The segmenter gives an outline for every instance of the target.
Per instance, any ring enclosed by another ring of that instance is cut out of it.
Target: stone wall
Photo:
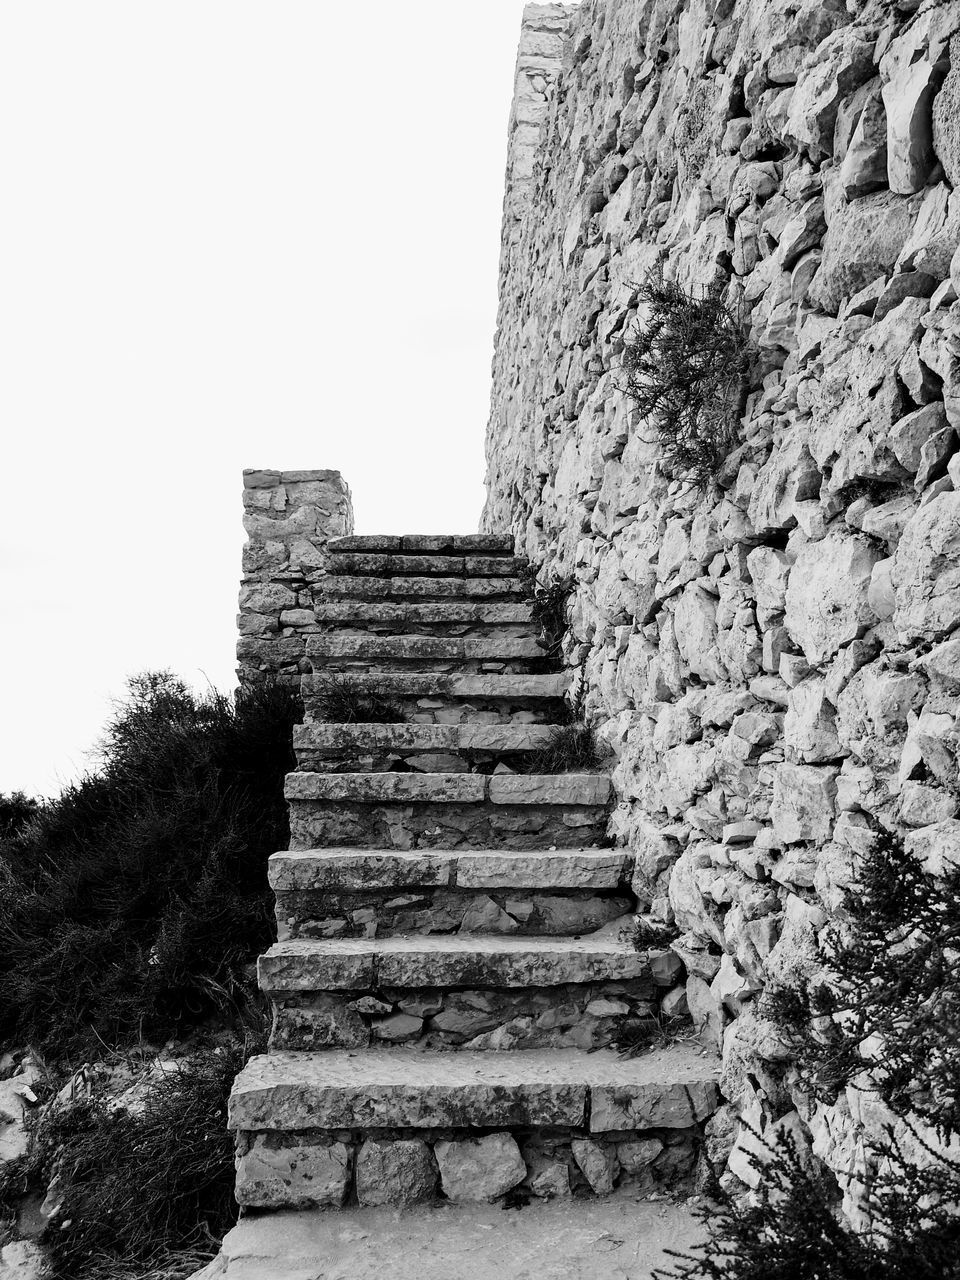
[[[244,525],[247,535],[243,556],[238,622],[238,675],[241,682],[255,680],[269,674],[298,683],[302,672],[311,670],[306,654],[306,637],[321,631],[313,610],[315,586],[323,576],[327,541],[353,532],[353,513],[349,488],[337,470],[293,471],[244,470]]]
[[[515,530],[518,553],[577,580],[565,659],[588,676],[588,712],[617,754],[614,836],[637,852],[637,888],[655,916],[679,926],[691,1012],[723,1056],[723,1088],[734,1112],[796,1128],[838,1173],[861,1170],[864,1140],[885,1118],[866,1094],[850,1089],[830,1105],[808,1103],[794,1086],[778,1031],[758,1014],[757,996],[768,982],[801,979],[813,970],[816,937],[836,914],[856,856],[878,824],[900,831],[909,853],[941,866],[959,841],[956,697],[960,682],[960,474],[960,131],[960,3],[799,0],[585,0],[581,7],[529,6],[525,11],[506,198],[484,528]],[[636,284],[655,268],[694,292],[716,283],[743,317],[758,359],[740,440],[710,494],[664,474],[650,430],[618,388],[624,338],[642,321]],[[524,61],[540,46],[554,70],[531,75]],[[731,1167],[747,1174],[737,1145]]]

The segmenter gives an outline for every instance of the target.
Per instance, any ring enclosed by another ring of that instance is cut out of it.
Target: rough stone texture
[[[380,1141],[369,1139],[361,1145],[356,1162],[356,1186],[358,1202],[365,1206],[388,1204],[408,1205],[431,1199],[435,1190],[437,1174],[428,1146],[421,1140]]]
[[[814,939],[838,909],[855,860],[876,824],[899,827],[924,865],[938,873],[954,859],[960,575],[960,301],[957,117],[960,8],[953,4],[793,4],[780,0],[674,5],[662,0],[587,0],[568,15],[565,63],[545,90],[531,172],[518,205],[507,190],[483,528],[513,528],[518,550],[542,571],[575,578],[565,662],[584,671],[584,706],[615,753],[612,835],[636,855],[634,888],[655,918],[680,925],[688,1006],[705,1036],[722,1050],[732,1126],[739,1111],[774,1119],[796,1112],[800,1132],[843,1180],[880,1132],[869,1112],[850,1110],[844,1097],[815,1109],[783,1080],[776,1038],[754,1012],[767,981],[814,971]],[[646,323],[635,285],[654,268],[696,294],[712,284],[742,317],[757,356],[736,448],[706,492],[667,472],[652,433],[619,387],[624,341]]]
[[[350,1177],[350,1149],[342,1142],[291,1146],[275,1139],[271,1134],[257,1134],[237,1164],[236,1198],[241,1205],[261,1207],[337,1207],[343,1202]]]
[[[523,1180],[528,1172],[516,1142],[508,1133],[498,1133],[476,1138],[436,1143],[435,1152],[439,1167],[442,1188],[447,1198],[456,1203],[493,1201]]]
[[[350,491],[337,470],[281,471],[249,470],[244,472],[244,526],[248,537],[243,553],[243,576],[240,594],[238,673],[241,680],[256,680],[269,673],[296,681],[305,666],[305,636],[316,629],[309,582],[325,566],[327,542],[352,530],[353,518]]]

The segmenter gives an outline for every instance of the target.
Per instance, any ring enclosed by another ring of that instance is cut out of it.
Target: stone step
[[[353,771],[360,767],[384,771],[401,759],[411,762],[413,767],[425,772],[454,767],[455,771],[469,771],[472,761],[481,767],[485,760],[487,772],[504,756],[520,755],[543,749],[551,742],[557,726],[548,724],[453,724],[381,723],[335,724],[311,721],[294,726],[293,741],[300,769],[309,771],[335,760],[342,771]],[[439,758],[445,761],[439,766],[434,762]]]
[[[401,699],[442,698],[448,701],[486,701],[519,702],[563,699],[570,680],[565,673],[536,674],[516,673],[475,673],[464,675],[424,672],[387,671],[374,673],[350,672],[337,677],[340,686],[360,692],[373,691],[385,696],[394,696]],[[305,701],[313,695],[325,678],[322,672],[315,672],[303,679],[302,690]]]
[[[592,1133],[623,1132],[643,1128],[683,1128],[708,1118],[717,1103],[717,1062],[691,1044],[677,1044],[626,1060],[611,1050],[590,1054],[569,1050],[532,1052],[436,1054],[393,1048],[360,1052],[276,1053],[254,1056],[237,1076],[229,1101],[228,1126],[233,1131],[296,1131],[322,1129],[427,1128],[468,1127],[482,1129],[516,1126],[568,1126]]]
[[[382,535],[351,535],[332,539],[326,544],[329,553],[394,553],[463,555],[468,554],[495,555],[514,555],[514,540],[511,534]]]
[[[373,553],[333,553],[328,555],[329,573],[334,576],[371,576],[379,578],[409,577],[474,578],[519,576],[528,565],[526,558],[511,556],[481,556],[381,554]]]
[[[274,891],[396,889],[437,887],[482,890],[563,889],[615,889],[628,882],[633,866],[633,855],[625,849],[583,848],[537,851],[430,849],[396,850],[382,849],[325,848],[273,853],[268,862],[269,884]]]
[[[342,801],[372,804],[392,803],[415,804],[482,804],[518,806],[604,806],[610,798],[610,778],[604,774],[481,774],[404,772],[400,773],[320,773],[299,772],[288,774],[285,780],[284,796],[289,801]]]
[[[616,1186],[671,1186],[693,1174],[701,1126],[718,1106],[717,1063],[690,1045],[673,1045],[627,1061],[607,1049],[592,1053],[572,1049],[447,1053],[390,1048],[355,1051],[277,1052],[251,1059],[235,1082],[228,1108],[228,1127],[237,1134],[238,1200],[248,1208],[339,1207],[351,1192],[362,1201],[402,1205],[435,1197],[438,1187],[451,1200],[493,1200],[520,1183],[535,1187],[546,1173],[553,1183],[552,1194],[609,1192]]]
[[[313,607],[318,623],[369,624],[398,631],[421,626],[488,628],[532,624],[531,604],[527,601],[508,603],[488,603],[459,599],[444,603],[399,602],[386,600],[371,602],[353,599],[326,602],[320,601]]]
[[[414,988],[553,986],[594,982],[616,982],[650,976],[650,956],[634,947],[628,936],[621,938],[622,927],[616,921],[603,932],[574,938],[469,935],[465,934],[386,938],[299,939],[275,944],[258,959],[259,986],[267,993],[374,990],[382,986]],[[670,978],[680,972],[679,961],[670,961]]]
[[[349,598],[359,598],[366,601],[381,600],[401,600],[408,598],[439,601],[473,597],[529,599],[529,588],[520,578],[507,576],[465,577],[395,576],[382,577],[330,574],[315,584],[315,592],[321,599],[334,600]]]
[[[434,662],[454,663],[529,660],[545,661],[545,653],[534,637],[520,638],[493,635],[479,638],[440,637],[417,635],[386,636],[319,635],[307,637],[306,653],[311,660],[328,665],[345,662],[373,664],[387,661],[424,664]]]

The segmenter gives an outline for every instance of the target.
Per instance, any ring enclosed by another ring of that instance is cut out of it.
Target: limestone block
[[[906,852],[919,861],[926,872],[940,877],[960,869],[960,820],[952,818],[929,825],[908,833],[903,841]]]
[[[338,1207],[342,1204],[349,1181],[351,1151],[343,1142],[284,1144],[282,1139],[267,1133],[256,1133],[238,1162],[235,1194],[238,1202],[246,1208],[293,1208]]]
[[[386,1141],[366,1139],[360,1148],[356,1163],[356,1185],[358,1201],[362,1205],[408,1205],[431,1199],[434,1194],[437,1177],[435,1165],[427,1144],[419,1139]]]
[[[564,1160],[546,1157],[536,1152],[524,1152],[524,1157],[528,1170],[528,1185],[533,1195],[543,1199],[567,1196],[571,1194],[569,1168]]]
[[[815,160],[831,155],[838,110],[843,97],[855,90],[873,76],[872,43],[865,40],[859,32],[844,28],[830,34],[818,47],[816,59],[809,59],[804,63],[790,100],[786,123],[786,135],[808,151]]]
[[[619,1165],[616,1148],[609,1144],[602,1143],[589,1139],[574,1138],[571,1142],[571,1149],[574,1159],[593,1191],[598,1195],[609,1194],[613,1189]]]
[[[941,69],[926,58],[912,63],[903,62],[893,68],[891,78],[884,83],[882,92],[887,124],[887,171],[890,190],[902,194],[908,194],[921,190],[925,184],[935,162],[933,142],[931,109],[934,95],[942,77]],[[880,64],[884,70],[886,58]]]
[[[434,1151],[440,1171],[441,1187],[446,1197],[455,1203],[488,1202],[495,1200],[523,1180],[526,1175],[526,1167],[516,1141],[507,1133],[496,1133],[477,1138],[454,1141],[440,1141],[435,1144]]]
[[[793,560],[787,555],[770,547],[756,547],[747,555],[747,565],[756,595],[758,621],[762,627],[767,627],[772,619],[784,611],[786,591]]]
[[[813,763],[835,759],[843,753],[837,735],[835,711],[826,698],[824,677],[816,677],[804,681],[791,689],[784,724],[784,743],[802,762]]]
[[[785,623],[792,637],[811,664],[817,665],[829,659],[845,644],[863,634],[876,618],[867,597],[873,566],[881,557],[873,548],[839,530],[832,530],[821,542],[807,544],[800,550],[787,587]]]
[[[892,577],[896,598],[896,608],[893,619],[897,631],[908,640],[919,639],[936,640],[960,624],[960,493],[949,492],[941,494],[919,508],[905,526],[896,554]]]
[[[693,673],[710,682],[718,682],[724,679],[726,673],[717,649],[717,626],[716,621],[717,603],[714,597],[696,584],[690,584],[684,590],[677,603],[674,618],[677,645],[684,662]]]
[[[907,780],[902,786],[900,796],[900,817],[905,824],[915,827],[926,827],[954,817],[959,807],[957,799],[947,791],[921,782]]]
[[[830,839],[835,813],[838,769],[834,767],[784,764],[778,766],[775,772],[773,797],[770,814],[775,833],[786,845],[808,840],[821,846]]]
[[[960,638],[947,641],[935,647],[917,660],[917,666],[924,671],[933,682],[952,694],[960,694]]]
[[[890,557],[877,562],[873,567],[867,593],[868,602],[876,617],[882,621],[893,617],[896,606],[896,600],[892,577],[894,558]]]
[[[878,191],[855,200],[836,209],[829,221],[823,244],[823,261],[810,287],[809,297],[815,306],[835,316],[844,300],[893,268],[911,232],[920,207],[921,196],[901,196],[889,191]]]
[[[643,1173],[664,1149],[664,1143],[659,1138],[646,1138],[617,1143],[616,1154],[621,1167],[627,1174],[636,1176]]]
[[[907,730],[909,714],[920,704],[925,686],[919,676],[886,669],[882,662],[866,665],[856,672],[837,698],[838,736],[844,749],[852,752],[856,758],[880,770],[888,771],[896,767]]]
[[[775,449],[758,472],[748,510],[748,518],[751,526],[761,535],[792,527],[796,522],[796,509],[798,504],[819,494],[822,477],[805,441],[797,434],[792,433],[780,448]]]
[[[840,166],[840,179],[846,200],[853,200],[887,185],[887,124],[884,104],[878,83],[870,92],[863,106]]]
[[[489,782],[489,799],[492,804],[527,805],[553,804],[566,805],[604,805],[610,796],[610,781],[606,775],[597,774],[515,775],[493,775]]]
[[[960,138],[956,124],[960,118],[960,34],[956,34],[950,42],[950,70],[934,100],[932,111],[932,142],[934,150],[953,188],[960,186]]]

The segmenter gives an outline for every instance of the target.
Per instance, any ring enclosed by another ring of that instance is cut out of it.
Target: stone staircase
[[[604,846],[610,783],[603,773],[543,775],[529,772],[530,754],[547,744],[564,705],[565,682],[541,649],[509,537],[347,537],[333,541],[315,610],[319,630],[306,645],[315,672],[302,680],[306,716],[294,739],[300,768],[287,779],[292,848],[271,857],[270,882],[276,894],[278,941],[260,960],[258,979],[274,1010],[270,1052],[251,1061],[234,1084],[228,1120],[237,1137],[237,1200],[253,1209],[416,1203],[442,1195],[451,1201],[491,1200],[515,1188],[539,1197],[673,1184],[692,1173],[701,1125],[716,1106],[715,1063],[687,1039],[626,1059],[610,1046],[619,1029],[635,1027],[680,998],[681,963],[669,949],[637,950],[632,938],[631,854]],[[375,695],[395,710],[396,723],[328,723],[331,686],[345,705]]]

